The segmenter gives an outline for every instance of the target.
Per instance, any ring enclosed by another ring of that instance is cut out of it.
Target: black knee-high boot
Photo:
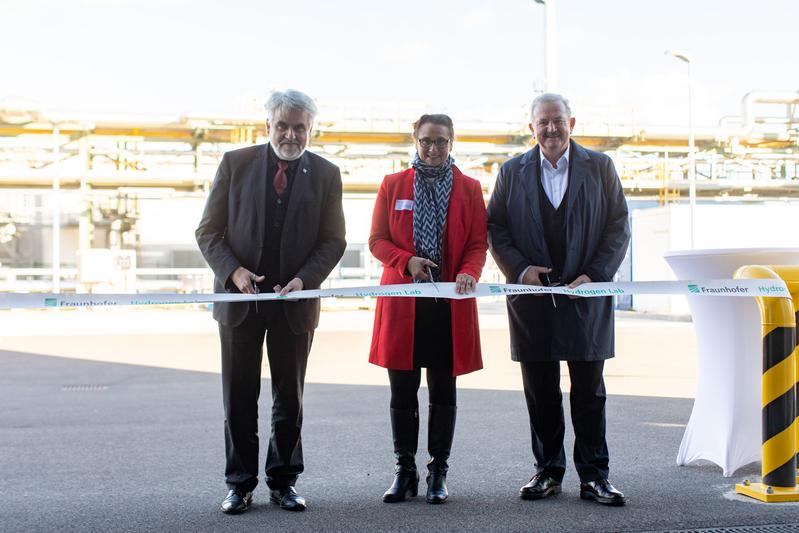
[[[418,494],[419,475],[415,462],[415,455],[417,450],[419,426],[418,409],[397,409],[391,408],[391,422],[394,445],[394,451],[396,459],[395,477],[391,487],[383,494],[383,502],[394,503],[403,501]]]
[[[453,406],[430,404],[429,408],[428,433],[428,448],[431,458],[428,464],[428,472],[427,479],[428,487],[426,497],[427,502],[433,504],[445,503],[448,497],[448,491],[446,483],[446,478],[448,470],[448,461],[453,441],[457,407]]]

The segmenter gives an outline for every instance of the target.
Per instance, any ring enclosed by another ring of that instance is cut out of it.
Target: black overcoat
[[[630,239],[628,210],[621,183],[611,159],[607,155],[586,149],[571,140],[569,180],[566,198],[566,252],[561,281],[566,285],[584,273],[596,282],[611,282],[625,255]],[[512,360],[527,362],[559,360],[590,361],[609,359],[614,356],[614,325],[613,302],[611,297],[600,297],[569,299],[559,297],[556,309],[549,297],[527,295],[507,297]],[[488,207],[489,242],[491,253],[509,283],[517,283],[519,275],[530,265],[553,267],[545,239],[539,200],[540,149],[537,145],[531,150],[506,162],[501,168]]]
[[[214,290],[219,293],[239,291],[227,280],[237,267],[242,266],[253,272],[257,270],[261,257],[266,227],[267,144],[243,148],[225,153],[215,176],[196,236],[199,248],[215,275]],[[304,289],[317,289],[342,257],[346,246],[344,217],[342,206],[342,184],[339,168],[318,155],[306,151],[300,159],[287,206],[280,243],[280,278],[285,283],[296,277],[302,278]],[[311,332],[318,324],[320,306],[319,299],[305,299],[291,302],[281,302],[291,329],[296,333]],[[237,326],[247,315],[249,303],[216,303],[213,309],[213,317],[225,326]]]

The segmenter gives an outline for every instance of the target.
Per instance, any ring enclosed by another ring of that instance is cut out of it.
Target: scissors
[[[560,285],[562,284],[560,282],[553,284],[551,282],[548,273],[544,273],[544,276],[548,287],[556,287]],[[550,293],[551,298],[552,302],[554,308],[558,307],[557,306],[554,293]]]
[[[426,272],[429,278],[429,281],[435,290],[438,293],[438,289],[436,284],[435,284],[431,269],[430,269],[429,265],[425,265]],[[433,300],[437,302],[437,298],[433,298],[435,299]]]
[[[255,295],[259,294],[259,287],[255,280],[253,276],[252,281],[253,288]],[[255,300],[255,308],[257,314],[258,312],[258,300]]]

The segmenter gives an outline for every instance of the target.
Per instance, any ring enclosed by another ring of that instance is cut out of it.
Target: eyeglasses
[[[537,126],[541,128],[545,128],[552,124],[557,128],[563,127],[567,124],[567,120],[563,118],[556,118],[549,120],[545,119],[541,119],[536,122]]]
[[[421,146],[426,149],[432,147],[434,144],[437,148],[441,149],[445,147],[450,143],[450,139],[442,138],[438,138],[434,140],[427,138],[422,138],[418,140],[418,141]]]

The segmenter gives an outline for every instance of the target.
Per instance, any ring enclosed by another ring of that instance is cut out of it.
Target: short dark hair
[[[418,132],[420,127],[426,123],[430,123],[447,127],[450,135],[450,141],[454,141],[454,128],[452,120],[447,114],[423,114],[418,120],[413,123],[413,138],[418,141]]]

